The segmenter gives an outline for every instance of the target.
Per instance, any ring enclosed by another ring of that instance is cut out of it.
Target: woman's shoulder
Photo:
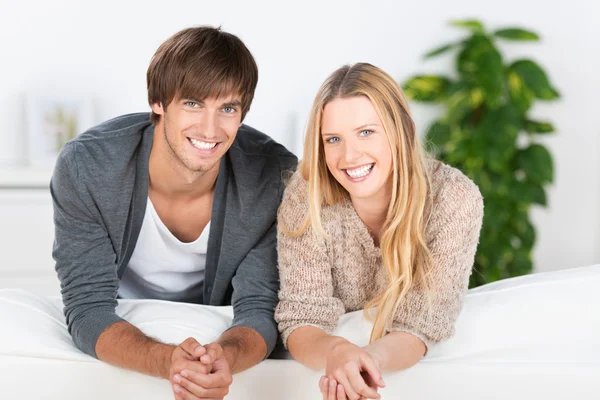
[[[290,176],[285,180],[285,186],[284,197],[303,197],[308,195],[308,182],[304,179],[300,170],[298,169]]]
[[[473,201],[477,201],[482,198],[480,191],[476,184],[459,169],[446,164],[438,160],[428,159],[431,183],[431,194],[434,199],[441,196],[448,197],[448,200]]]
[[[432,209],[432,217],[442,218],[444,220],[458,217],[462,215],[469,215],[470,218],[481,219],[483,214],[483,198],[479,189],[475,183],[460,170],[437,160],[428,160],[430,169]]]

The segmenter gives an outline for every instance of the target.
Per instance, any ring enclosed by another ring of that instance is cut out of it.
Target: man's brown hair
[[[247,48],[237,36],[223,31],[219,28],[201,26],[182,30],[165,41],[154,54],[147,72],[148,104],[160,103],[165,109],[175,98],[182,99],[188,98],[202,100],[210,97],[216,97],[239,94],[242,105],[242,121],[248,111],[253,98],[258,78],[258,70],[255,60]],[[152,111],[151,120],[155,125],[158,121],[160,116]]]

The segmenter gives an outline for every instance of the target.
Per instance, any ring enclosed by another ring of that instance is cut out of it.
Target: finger
[[[211,363],[215,360],[221,357],[223,353],[223,349],[222,348],[219,344],[215,343],[205,346],[206,350],[206,354],[205,354],[200,357],[200,361],[207,364]]]
[[[224,356],[220,356],[222,357],[216,359],[212,364],[212,367],[211,372],[214,373],[221,372],[221,371],[225,372],[230,375],[231,375],[231,370],[229,364],[227,360]]]
[[[208,398],[221,398],[227,395],[229,391],[229,387],[211,388],[204,388],[189,380],[184,377],[177,375],[174,378],[175,382],[188,391],[192,394],[198,397],[203,399]]]
[[[221,371],[213,373],[207,374],[202,373],[198,373],[194,371],[182,371],[182,375],[188,379],[192,381],[198,385],[204,388],[214,388],[229,387],[232,382],[232,377],[229,371]]]
[[[337,382],[333,379],[330,378],[329,380],[328,389],[328,400],[336,400],[336,392]]]
[[[365,357],[362,361],[363,361],[363,368],[369,375],[372,381],[380,387],[382,388],[385,387],[385,383],[383,380],[381,372],[373,360],[369,357]]]
[[[195,339],[191,337],[187,339],[186,339],[180,346],[185,352],[194,357],[198,358],[205,354],[207,352],[206,351],[202,345]]]
[[[337,400],[347,400],[347,398],[343,385],[339,384],[337,386]]]
[[[376,389],[368,386],[363,377],[358,369],[352,369],[346,373],[351,386],[355,393],[359,396],[363,396],[369,398],[375,399],[379,399],[380,395],[378,394]],[[356,400],[360,397],[355,397]]]
[[[200,346],[200,344],[195,338],[191,337],[189,337],[180,344],[180,347],[185,351],[192,355],[193,355],[194,349],[198,346]]]
[[[206,355],[207,351],[206,347],[204,346],[198,345],[193,351],[193,355],[196,359],[200,360],[202,357]]]
[[[350,400],[359,400],[360,396],[354,389],[347,376],[347,370],[339,370],[334,373],[334,377],[337,381],[338,384],[340,384],[344,387],[346,395]],[[358,373],[358,365],[354,365],[345,368],[350,369],[356,369]]]
[[[328,400],[328,387],[329,381],[327,377],[322,377],[322,383],[320,389],[321,389],[322,397],[323,400]]]
[[[211,365],[206,365],[200,362],[196,361],[185,360],[181,360],[172,366],[172,374],[180,374],[184,370],[192,371],[198,374],[206,375],[210,374],[211,370]]]
[[[176,391],[175,395],[175,399],[178,400],[223,400],[223,397],[213,398],[201,398],[201,399],[196,396],[195,396],[180,386],[177,385],[177,388],[175,388],[175,385],[173,390]]]
[[[183,400],[197,400],[199,399],[181,386],[177,384],[173,384],[172,387],[176,397],[177,397]]]
[[[324,383],[327,378],[324,376],[323,375],[320,379],[318,384],[320,392],[323,394],[324,394],[326,388],[324,387]]]

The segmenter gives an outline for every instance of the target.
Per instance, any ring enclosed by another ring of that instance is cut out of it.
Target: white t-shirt
[[[187,243],[179,241],[162,222],[149,197],[141,229],[135,248],[128,265],[121,279],[118,293],[121,298],[130,299],[159,299],[173,301],[198,302],[202,297],[202,293],[208,240],[210,228],[210,221],[206,226],[201,234],[195,241]]]

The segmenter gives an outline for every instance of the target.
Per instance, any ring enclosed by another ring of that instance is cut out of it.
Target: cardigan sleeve
[[[99,216],[93,213],[94,200],[81,183],[79,175],[81,171],[77,162],[78,154],[85,151],[83,145],[74,141],[64,146],[58,157],[50,185],[50,190],[53,201],[55,233],[55,237],[52,255],[56,262],[55,267],[60,282],[64,311],[69,332],[76,346],[87,354],[97,358],[95,348],[98,338],[107,327],[124,320],[115,313],[119,283],[116,262],[117,257],[107,231]]]
[[[338,320],[345,311],[342,301],[333,295],[332,264],[326,241],[318,237],[310,226],[305,232],[295,237],[289,233],[297,231],[303,224],[308,213],[308,199],[307,184],[297,171],[286,188],[278,214],[278,262],[280,278],[279,302],[274,315],[285,347],[290,334],[297,328],[308,325],[317,327],[330,334],[337,326]]]
[[[463,298],[468,288],[469,280],[479,239],[483,216],[483,199],[476,185],[465,176],[455,170],[457,174],[449,177],[433,204],[430,218],[425,232],[427,244],[432,257],[428,282],[431,286],[427,292],[423,287],[414,287],[399,305],[392,327],[392,331],[404,331],[419,337],[429,348],[430,344],[447,339],[453,335],[455,322],[462,308]]]

